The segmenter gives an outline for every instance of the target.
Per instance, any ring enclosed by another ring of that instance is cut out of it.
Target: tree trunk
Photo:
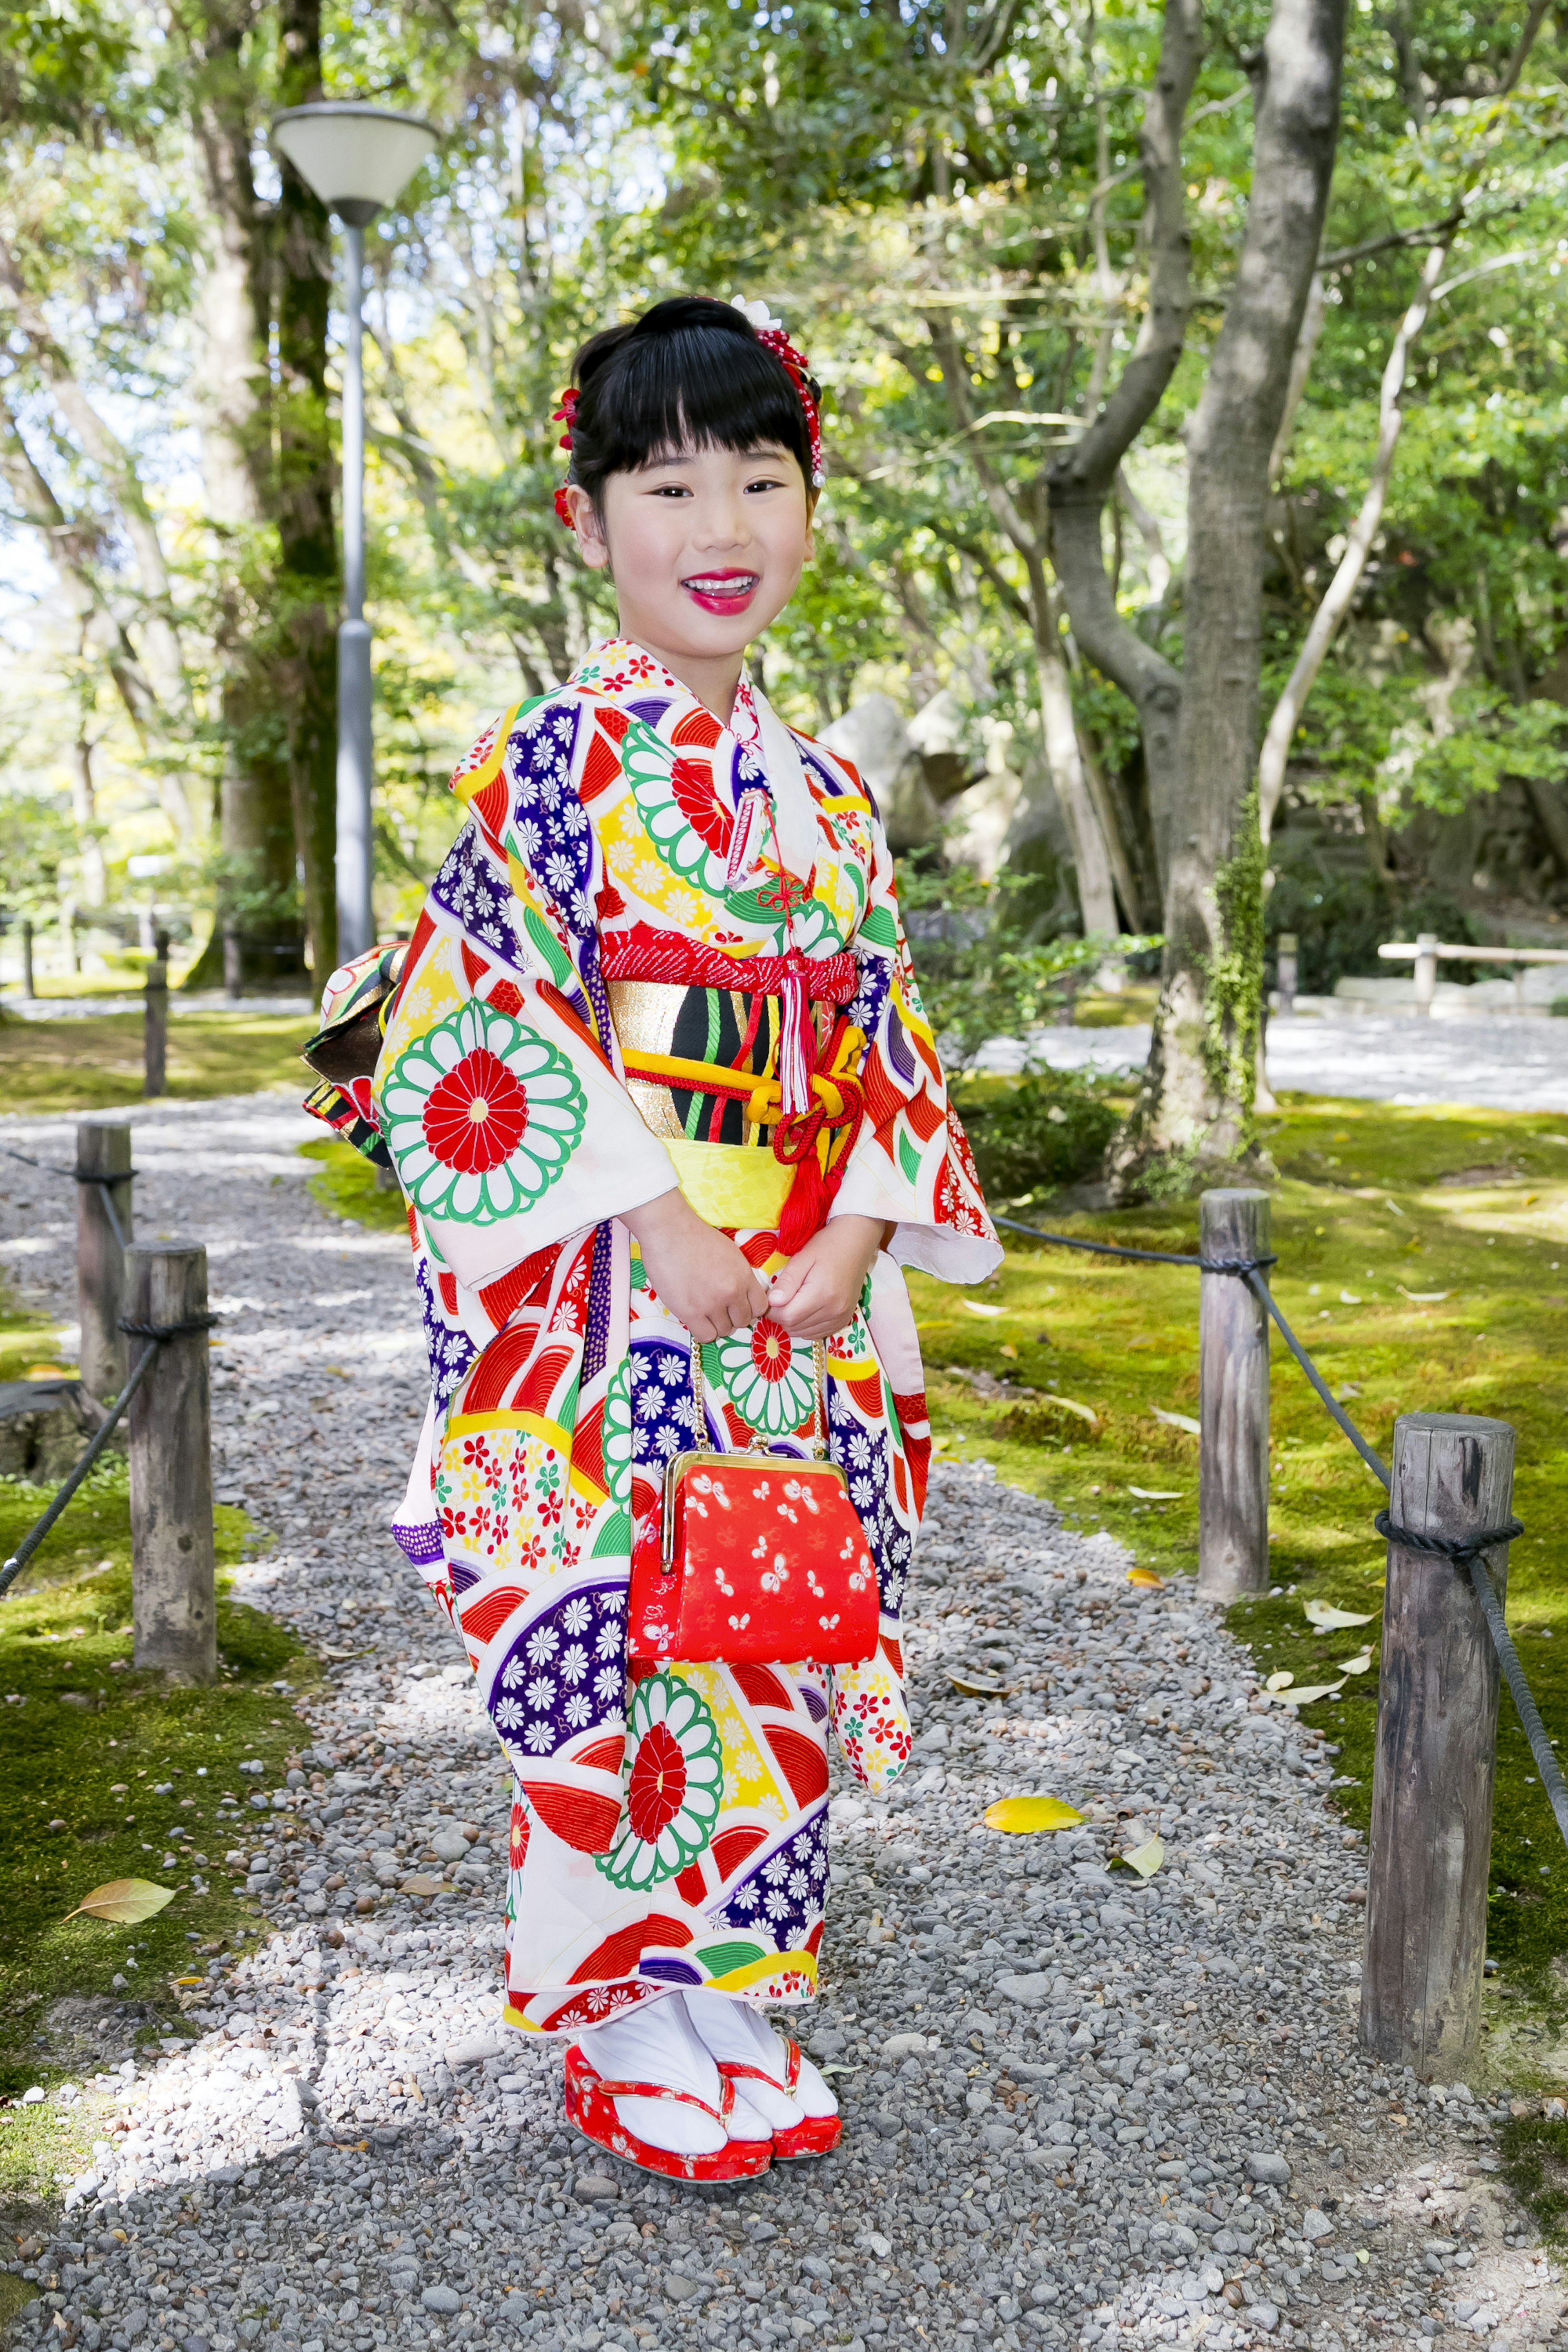
[[[1119,932],[1110,862],[1081,761],[1066,661],[1058,646],[1052,646],[1043,632],[1037,635],[1037,661],[1047,759],[1073,845],[1078,893],[1084,936],[1114,940]]]
[[[284,161],[276,236],[278,335],[278,506],[286,650],[280,677],[286,699],[287,767],[304,901],[304,919],[318,989],[336,965],[336,623],[341,584],[333,505],[337,472],[329,425],[326,376],[328,318],[332,270],[331,232],[326,210]],[[286,107],[318,100],[321,92],[320,0],[283,0],[279,11],[279,101]]]
[[[1224,1163],[1247,1148],[1254,1093],[1262,974],[1262,856],[1256,793],[1265,528],[1270,455],[1285,407],[1290,367],[1319,248],[1338,128],[1344,0],[1276,0],[1259,72],[1251,202],[1240,262],[1203,396],[1190,425],[1189,544],[1185,577],[1185,653],[1177,761],[1179,793],[1168,827],[1164,968],[1152,1049],[1137,1110],[1117,1149],[1116,1172],[1122,1190],[1134,1189],[1148,1161],[1173,1155]]]
[[[1204,51],[1201,0],[1168,0],[1155,80],[1146,101],[1141,144],[1149,262],[1148,310],[1136,348],[1100,412],[1080,440],[1049,469],[1051,559],[1064,593],[1079,650],[1132,699],[1141,719],[1157,856],[1163,881],[1171,813],[1178,790],[1177,742],[1182,679],[1176,670],[1121,617],[1103,558],[1101,518],[1125,454],[1160,404],[1182,354],[1189,303],[1190,238],[1185,223],[1181,150],[1182,124]]]

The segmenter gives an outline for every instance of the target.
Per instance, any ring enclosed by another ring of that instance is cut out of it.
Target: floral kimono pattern
[[[924,1490],[929,1437],[919,1352],[899,1261],[960,1282],[982,1278],[1000,1256],[925,1019],[898,918],[884,834],[853,769],[786,730],[744,682],[726,729],[647,653],[612,641],[556,692],[506,712],[459,766],[453,785],[468,814],[419,916],[374,1072],[375,1116],[405,1192],[433,1376],[433,1404],[395,1531],[454,1617],[515,1780],[508,1906],[507,2017],[524,2029],[566,2032],[672,1987],[703,1986],[757,2000],[800,2000],[815,1990],[827,1878],[827,1727],[867,1786],[885,1788],[908,1760],[899,1614]],[[622,1218],[679,1181],[763,1273],[781,1265],[780,1225],[854,1212],[897,1228],[849,1325],[828,1343],[827,1429],[879,1576],[880,1644],[866,1665],[830,1673],[798,1660],[758,1668],[673,1661],[628,1675],[625,1619],[633,1546],[656,1537],[664,1464],[690,1444],[803,1450],[817,1408],[811,1355],[770,1321],[704,1350],[706,1429],[698,1431],[689,1334],[654,1292]],[[620,1034],[651,1007],[679,1050],[638,1056]],[[789,1125],[781,1059],[795,1052],[812,1112]],[[805,1167],[782,1166],[769,1137],[793,1136]]]

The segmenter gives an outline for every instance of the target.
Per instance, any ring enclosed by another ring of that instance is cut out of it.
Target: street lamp
[[[436,129],[418,117],[364,101],[321,101],[287,110],[273,120],[273,142],[345,229],[347,325],[342,372],[342,425],[343,614],[338,632],[338,751],[336,789],[336,882],[339,962],[366,950],[375,939],[372,886],[373,740],[370,628],[364,618],[363,284],[364,228],[400,192],[437,143]]]

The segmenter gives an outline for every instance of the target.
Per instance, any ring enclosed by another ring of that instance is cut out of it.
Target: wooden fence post
[[[1439,966],[1436,950],[1439,942],[1436,933],[1418,933],[1415,944],[1417,951],[1414,961],[1415,1012],[1419,1015],[1431,1017]]]
[[[166,1060],[168,1017],[168,935],[159,929],[154,939],[154,958],[146,976],[144,1002],[144,1097],[162,1097],[166,1090]]]
[[[1282,1017],[1293,1016],[1298,985],[1299,971],[1298,935],[1282,933],[1277,940],[1277,975],[1278,1012]]]
[[[1500,1673],[1485,1620],[1464,1567],[1442,1557],[1390,1544],[1384,1612],[1360,2029],[1363,2046],[1384,2061],[1412,2067],[1425,2080],[1460,2076],[1479,2041]],[[1509,1523],[1516,1432],[1503,1421],[1461,1414],[1414,1412],[1396,1422],[1388,1512],[1391,1522],[1412,1534],[1455,1539]],[[1506,1595],[1507,1545],[1484,1556],[1500,1600]]]
[[[28,1001],[36,998],[34,962],[35,925],[30,919],[23,918],[20,927],[21,973],[21,995]]]
[[[121,1178],[110,1185],[78,1181],[78,1276],[81,1378],[89,1394],[101,1402],[119,1392],[128,1373],[127,1339],[118,1326],[125,1310],[125,1249],[133,1234],[133,1185],[131,1180],[131,1128],[126,1122],[83,1120],[76,1128],[77,1176]]]
[[[1200,1277],[1200,1502],[1199,1592],[1219,1601],[1267,1589],[1269,1581],[1268,1527],[1269,1320],[1267,1311],[1245,1280],[1235,1275],[1204,1273]],[[1251,1260],[1269,1254],[1270,1200],[1261,1190],[1218,1187],[1201,1195],[1201,1254],[1208,1261]]]
[[[164,1341],[132,1402],[129,1413],[133,1580],[134,1664],[164,1669],[172,1680],[185,1684],[212,1682],[216,1675],[214,1533],[207,1331],[201,1328]],[[198,1244],[137,1244],[128,1253],[130,1321],[153,1326],[182,1325],[205,1316],[207,1306],[206,1251]],[[152,1342],[132,1335],[132,1361]]]

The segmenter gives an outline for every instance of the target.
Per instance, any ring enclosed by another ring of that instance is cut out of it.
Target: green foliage
[[[1121,1118],[1126,1090],[1090,1073],[1034,1072],[1018,1080],[970,1080],[957,1087],[954,1098],[992,1207],[1022,1207],[1034,1197],[1095,1175]]]
[[[946,866],[905,859],[899,867],[899,896],[924,1007],[951,1068],[968,1068],[989,1038],[1021,1036],[1049,1020],[1068,1001],[1067,980],[1102,962],[1114,944],[1142,952],[1160,944],[1156,939],[1138,939],[1121,943],[1068,937],[1037,944],[1026,940],[1015,908],[1029,889],[1027,874],[1005,872],[990,884],[967,866]]]
[[[1410,772],[1412,802],[1443,814],[1458,814],[1477,797],[1492,794],[1510,777],[1559,786],[1568,778],[1568,710],[1554,702],[1513,703],[1499,688],[1485,686],[1461,690],[1454,698],[1455,731],[1424,749]]]
[[[1275,846],[1275,882],[1265,908],[1267,937],[1272,945],[1283,932],[1298,937],[1298,988],[1304,994],[1332,995],[1338,980],[1344,976],[1390,973],[1376,955],[1379,944],[1396,937],[1410,938],[1423,929],[1456,945],[1477,940],[1470,918],[1450,895],[1427,888],[1401,892],[1366,869],[1348,876],[1322,871],[1308,861],[1287,863]],[[1448,962],[1443,966],[1444,978],[1469,980],[1475,968]]]
[[[77,847],[65,807],[57,799],[32,793],[0,793],[0,907],[18,914],[53,913],[58,902],[62,866]]]

